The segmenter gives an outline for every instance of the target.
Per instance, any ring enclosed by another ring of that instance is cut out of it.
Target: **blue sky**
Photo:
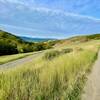
[[[66,38],[70,36],[76,35],[89,34],[96,33],[100,33],[100,0],[0,0],[0,29],[6,30],[6,31],[14,33],[16,35],[20,35],[32,37],[38,37],[57,38]]]

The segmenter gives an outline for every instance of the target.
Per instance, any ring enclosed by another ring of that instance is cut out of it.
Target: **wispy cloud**
[[[14,5],[19,7],[15,7],[21,10],[21,5],[23,9],[24,7],[25,9],[25,7],[30,9],[27,10],[32,10],[33,12],[36,11],[41,12],[48,13],[52,15],[53,14],[62,14],[66,16],[71,16],[75,17],[73,16],[81,18],[85,18],[96,21],[100,21],[100,19],[98,18],[93,17],[85,15],[83,15],[75,13],[65,11],[58,9],[51,9],[47,7],[35,6],[33,5],[35,4],[29,5],[29,3],[25,0],[21,0],[23,1],[17,0],[0,0],[2,2],[6,3],[7,5],[7,2],[11,3],[20,4],[18,5]],[[86,0],[83,2],[80,0],[76,2],[75,5],[76,6],[80,6],[80,7],[84,6],[84,8],[87,7],[85,6],[91,2],[91,0]],[[31,2],[33,1],[31,0],[30,0]],[[9,11],[9,8],[8,9]]]
[[[33,34],[33,35],[37,35],[35,34],[34,33],[38,33],[45,36],[52,34],[54,36],[62,35],[65,36],[76,33],[85,33],[94,32],[98,32],[100,31],[99,26],[100,28],[100,19],[92,16],[89,13],[88,15],[82,14],[83,12],[82,13],[81,11],[85,10],[91,6],[87,7],[87,4],[91,3],[90,0],[84,0],[82,3],[82,0],[78,0],[76,3],[76,0],[66,1],[68,0],[63,0],[63,3],[67,2],[65,3],[71,4],[71,6],[69,5],[68,4],[69,8],[60,9],[59,7],[52,7],[50,8],[49,4],[44,6],[36,3],[36,1],[37,0],[29,0],[30,1],[24,0],[0,0],[2,6],[0,8],[2,8],[2,11],[0,11],[1,14],[0,19],[0,25],[8,29],[8,27],[11,31],[13,29],[17,30],[17,34],[19,31],[20,35],[22,31],[33,32]],[[41,1],[40,3],[45,1],[47,0],[42,1],[43,0],[38,0],[37,1]],[[7,20],[5,17],[3,16],[7,16]],[[58,0],[58,2],[62,2],[59,0]],[[50,1],[54,2],[52,0]],[[77,11],[74,10],[77,9]],[[80,8],[81,10],[78,9]],[[57,6],[56,4],[55,6]],[[81,8],[82,6],[82,10]],[[10,22],[9,20],[10,18]],[[68,10],[69,9],[71,10]]]
[[[25,7],[30,9],[31,10],[41,12],[52,14],[63,14],[67,16],[73,16],[83,18],[87,18],[91,20],[98,21],[100,21],[100,19],[98,18],[93,17],[85,15],[83,15],[75,13],[65,11],[58,9],[51,9],[47,7],[34,6],[34,4],[30,5],[28,4],[26,0],[21,1],[19,0],[0,0],[2,2],[8,3],[7,2],[18,4],[20,5],[16,5],[14,6],[19,6],[21,8],[22,5],[25,9]],[[80,7],[84,6],[84,9],[87,5],[88,4],[92,1],[90,0],[86,0],[83,2],[80,0],[76,2],[78,3],[75,4],[75,6],[80,6]]]
[[[0,2],[4,3],[8,3],[6,2],[10,3],[14,3],[21,4],[25,4],[25,3],[19,0],[0,0]]]
[[[52,33],[51,34],[53,33],[47,30],[46,31],[44,30],[35,29],[33,28],[23,27],[19,26],[21,27],[17,26],[16,26],[8,24],[0,24],[2,30],[3,29],[10,28],[20,30],[28,31],[40,33],[44,33],[44,31],[48,33]],[[52,32],[56,34],[57,32]],[[61,33],[57,33],[59,34],[61,34]],[[34,36],[34,33],[33,34]]]

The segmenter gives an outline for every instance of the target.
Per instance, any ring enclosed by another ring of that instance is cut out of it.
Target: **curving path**
[[[29,62],[33,60],[37,57],[41,55],[39,54],[42,54],[42,52],[37,52],[33,54],[33,55],[25,57],[26,58],[23,58],[9,62],[4,64],[0,65],[0,69],[11,68],[22,65],[23,64],[27,62]]]
[[[98,57],[98,58],[93,67],[93,69],[91,73],[88,78],[88,80],[84,89],[84,94],[82,96],[82,100],[100,100],[100,51]]]

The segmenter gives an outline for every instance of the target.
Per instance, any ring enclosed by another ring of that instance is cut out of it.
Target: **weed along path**
[[[88,78],[85,88],[84,87],[84,92],[82,96],[82,100],[100,100],[100,51],[99,53],[98,58],[93,67],[93,69],[91,73],[88,77]]]
[[[21,59],[15,60],[4,64],[0,65],[0,69],[4,69],[11,68],[22,65],[23,64],[27,62],[29,62],[33,60],[41,54],[43,53],[41,52],[38,52],[34,53],[34,54]]]

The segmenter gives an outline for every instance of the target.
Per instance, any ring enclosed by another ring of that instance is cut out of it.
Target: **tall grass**
[[[84,50],[76,52],[71,52],[71,53],[59,56],[52,60],[48,61],[41,58],[42,59],[40,63],[38,61],[38,65],[36,62],[34,65],[36,68],[37,69],[31,68],[31,65],[26,68],[23,68],[15,70],[4,71],[0,73],[0,100],[78,100],[80,99],[80,95],[84,82],[86,73],[91,69],[91,65],[95,60],[97,55],[97,51],[89,50]]]
[[[96,41],[92,41],[85,43],[80,43],[76,45],[75,44],[71,45],[64,45],[66,48],[66,46],[69,48],[75,48],[75,51],[68,54],[65,53],[67,52],[64,47],[61,48],[64,48],[62,53],[52,56],[55,58],[51,60],[47,60],[42,58],[37,60],[33,62],[27,63],[21,68],[20,67],[15,69],[10,70],[0,71],[0,100],[78,100],[80,99],[80,95],[82,91],[86,77],[86,72],[87,74],[90,70],[92,65],[96,59],[97,55],[97,50],[98,44],[100,47],[100,41],[94,40]],[[5,62],[7,58],[7,62],[9,60],[13,58],[11,56],[5,58],[4,61]],[[59,49],[60,51],[61,47],[58,47],[57,50]],[[1,61],[3,61],[3,57],[0,60]],[[95,44],[95,48],[93,48],[94,46]],[[51,53],[50,58],[52,55]],[[84,50],[83,48],[84,46]]]

